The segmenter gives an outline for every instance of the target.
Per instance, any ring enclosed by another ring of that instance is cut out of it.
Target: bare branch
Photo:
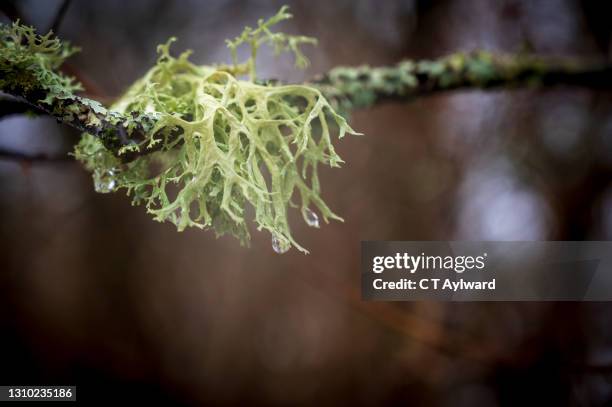
[[[55,33],[57,33],[62,22],[66,12],[70,4],[71,0],[63,0],[51,24],[51,26],[48,31],[52,31]]]
[[[0,97],[0,120],[13,115],[33,114],[43,114],[45,113],[27,103],[23,101],[16,98],[10,97]]]

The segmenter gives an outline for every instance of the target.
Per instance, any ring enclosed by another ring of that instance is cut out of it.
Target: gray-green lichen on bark
[[[38,35],[33,28],[16,23],[9,25],[0,25],[0,91],[22,98],[36,109],[54,117],[59,121],[91,134],[95,134],[110,151],[117,151],[123,146],[142,141],[155,122],[155,116],[124,116],[109,110],[94,100],[79,96],[75,93],[83,89],[73,78],[60,74],[59,69],[66,58],[78,51],[75,47],[54,37],[51,32],[45,35]]]
[[[408,101],[414,98],[437,92],[454,90],[464,88],[475,89],[510,88],[522,86],[532,87],[558,85],[574,85],[602,89],[612,89],[612,67],[605,63],[586,63],[560,58],[547,58],[530,55],[516,54],[498,54],[485,51],[475,51],[467,53],[458,52],[436,60],[403,61],[394,66],[384,67],[336,67],[328,73],[315,79],[313,83],[321,89],[328,98],[347,111],[354,109],[369,107],[385,101]]]

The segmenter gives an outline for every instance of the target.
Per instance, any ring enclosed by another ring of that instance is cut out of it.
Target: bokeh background
[[[0,123],[0,150],[47,156],[52,160],[21,160],[4,156],[0,161],[0,384],[77,384],[80,403],[114,403],[121,397],[138,404],[154,402],[169,405],[356,405],[511,406],[522,404],[603,406],[612,402],[612,305],[592,303],[476,303],[472,304],[363,302],[359,295],[360,240],[607,240],[612,238],[612,94],[583,89],[559,89],[456,92],[355,112],[350,122],[365,137],[346,137],[337,146],[346,163],[342,169],[322,170],[323,197],[346,221],[309,229],[295,212],[291,220],[295,236],[312,254],[274,254],[268,234],[254,231],[251,248],[244,248],[232,237],[215,238],[214,233],[194,230],[177,233],[173,225],[156,223],[122,193],[95,194],[89,173],[66,156],[79,135],[49,118],[6,117]],[[57,33],[83,48],[64,68],[84,82],[88,95],[109,103],[154,63],[156,45],[175,35],[180,39],[173,50],[194,49],[193,60],[203,64],[230,62],[224,41],[287,3],[296,17],[280,28],[319,38],[319,47],[306,50],[313,64],[304,73],[294,70],[291,58],[260,58],[260,76],[298,82],[339,65],[387,65],[405,58],[435,58],[457,50],[482,49],[610,60],[612,22],[605,2],[562,0],[433,0],[185,1],[74,1],[69,3]],[[52,24],[63,1],[4,1],[2,22],[17,17],[45,32]]]

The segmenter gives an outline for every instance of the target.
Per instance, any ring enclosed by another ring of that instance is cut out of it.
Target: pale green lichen
[[[173,58],[168,49],[174,38],[158,48],[159,57],[156,65],[131,87],[111,108],[123,115],[155,115],[157,121],[145,142],[124,147],[121,152],[155,149],[128,163],[123,163],[94,136],[85,133],[74,154],[94,173],[94,181],[101,192],[125,188],[135,204],[144,204],[156,221],[171,221],[180,231],[188,227],[213,228],[217,234],[232,233],[244,243],[248,243],[247,206],[252,206],[258,230],[265,229],[271,233],[276,250],[281,252],[292,246],[306,252],[294,239],[290,231],[287,211],[289,206],[300,207],[306,223],[312,224],[312,209],[318,211],[325,221],[340,218],[332,212],[321,198],[318,171],[318,165],[339,166],[342,161],[335,151],[332,142],[332,127],[337,129],[339,139],[346,133],[355,134],[343,117],[335,112],[319,89],[310,86],[259,84],[256,77],[255,60],[260,44],[271,43],[278,51],[289,50],[295,52],[297,65],[302,65],[307,61],[297,46],[315,41],[306,37],[297,37],[271,31],[271,26],[291,16],[282,8],[277,15],[266,21],[260,20],[256,29],[246,28],[242,34],[228,44],[234,55],[237,47],[245,43],[251,47],[251,56],[246,62],[225,66],[196,66],[188,60],[189,51]],[[249,73],[249,80],[242,80],[234,76]]]
[[[316,39],[311,37],[287,35],[283,33],[270,31],[272,26],[284,20],[292,18],[291,14],[287,12],[288,7],[284,6],[272,17],[267,20],[259,19],[257,28],[246,27],[241,34],[233,40],[226,40],[227,46],[231,51],[233,66],[238,68],[238,72],[244,70],[249,74],[250,81],[256,80],[256,69],[255,65],[258,50],[262,45],[267,44],[274,48],[275,56],[283,52],[292,52],[295,56],[295,66],[301,69],[306,68],[309,62],[305,55],[301,52],[300,46],[304,44],[316,45]],[[250,46],[251,57],[243,64],[238,64],[237,54],[237,50],[242,44]]]
[[[139,133],[151,128],[153,119],[121,115],[116,112],[109,111],[97,101],[76,95],[75,92],[82,90],[82,86],[71,77],[62,74],[59,70],[65,59],[79,50],[66,42],[61,41],[50,32],[45,35],[38,35],[33,28],[16,22],[9,25],[0,23],[0,91],[20,97],[36,108],[38,112],[43,112],[51,115],[59,121],[96,135],[108,149],[115,150],[129,141],[130,132],[121,126],[138,127]]]
[[[81,85],[72,78],[57,72],[57,70],[69,56],[77,52],[78,48],[71,46],[68,42],[64,42],[54,37],[52,31],[45,35],[37,35],[33,27],[21,25],[18,21],[11,24],[0,24],[0,88],[7,92],[15,92],[21,94],[38,91],[44,93],[45,99],[41,100],[41,103],[51,104],[53,99],[70,97],[74,96],[74,92],[81,90]]]

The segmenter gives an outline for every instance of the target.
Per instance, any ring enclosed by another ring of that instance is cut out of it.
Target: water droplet
[[[279,254],[282,254],[287,252],[290,248],[290,244],[286,240],[282,240],[273,235],[272,238],[272,247],[275,252]]]
[[[309,208],[305,208],[304,213],[305,219],[307,224],[312,227],[318,228],[320,227],[319,218],[317,214]]]
[[[112,170],[102,171],[96,170],[93,175],[94,181],[94,187],[97,193],[107,193],[112,192],[115,188],[117,183],[115,178],[115,170],[111,169]]]

